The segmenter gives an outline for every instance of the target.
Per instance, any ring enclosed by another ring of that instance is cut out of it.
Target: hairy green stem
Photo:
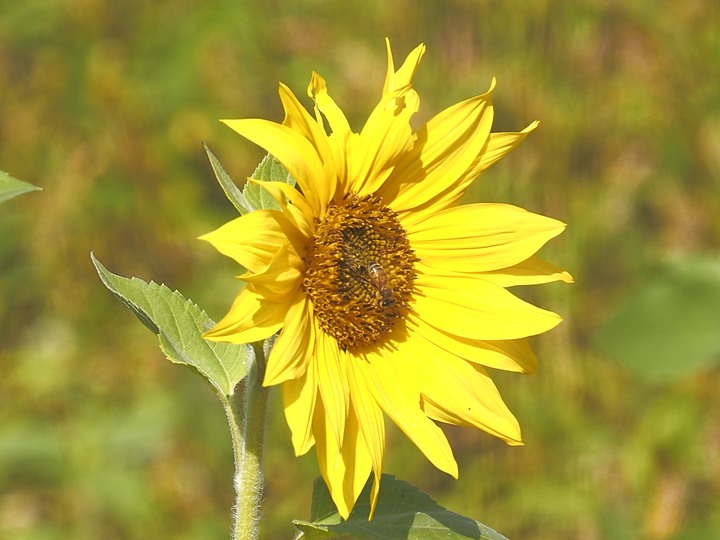
[[[259,344],[253,344],[255,359],[247,376],[237,387],[234,396],[221,396],[228,418],[233,446],[235,469],[234,483],[236,494],[235,505],[233,511],[233,521],[232,540],[257,540],[258,536],[262,492],[263,490],[262,455],[268,390],[262,386],[265,368],[266,355],[270,349]]]

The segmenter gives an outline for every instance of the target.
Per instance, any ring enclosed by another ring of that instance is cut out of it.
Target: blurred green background
[[[220,539],[228,536],[232,488],[231,448],[220,403],[197,376],[164,360],[152,335],[101,285],[88,258],[91,250],[111,271],[164,283],[197,301],[217,321],[238,291],[235,265],[195,238],[235,216],[214,179],[200,142],[206,142],[237,180],[247,176],[263,152],[222,126],[216,119],[254,116],[282,120],[276,84],[283,80],[307,103],[304,92],[313,68],[326,76],[331,92],[358,129],[379,95],[385,68],[384,36],[390,36],[398,61],[422,40],[429,48],[415,81],[421,97],[421,121],[462,99],[485,91],[495,75],[496,130],[519,130],[537,118],[542,126],[472,188],[475,200],[510,202],[569,223],[568,231],[543,251],[545,257],[574,273],[576,285],[551,284],[519,293],[566,316],[564,325],[534,342],[542,364],[535,376],[497,374],[498,385],[522,424],[526,447],[511,448],[477,431],[448,429],[461,468],[458,482],[436,471],[396,429],[390,431],[386,470],[423,488],[441,504],[482,521],[514,539],[705,539],[720,536],[720,325],[716,254],[720,243],[720,9],[714,0],[662,1],[365,1],[28,0],[0,3],[0,170],[44,188],[1,205],[0,219],[0,539]],[[295,460],[275,391],[268,435],[263,538],[291,538],[291,518],[307,518],[311,485],[317,471],[314,454]],[[707,288],[690,297],[671,285],[672,305],[646,287],[667,274],[667,260],[680,269],[702,255]],[[698,350],[672,349],[683,335]],[[643,294],[651,299],[644,311],[631,303]],[[708,299],[706,315],[685,313]]]

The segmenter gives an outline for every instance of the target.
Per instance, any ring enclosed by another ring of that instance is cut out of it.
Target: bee
[[[387,274],[380,264],[376,262],[370,262],[365,269],[370,281],[379,291],[381,299],[381,305],[384,307],[392,307],[395,303],[393,290],[390,284]]]

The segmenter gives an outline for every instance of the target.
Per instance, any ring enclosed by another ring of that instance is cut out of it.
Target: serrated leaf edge
[[[222,395],[231,396],[234,390],[230,374],[213,347],[204,338],[202,341],[204,346],[211,354],[221,368],[225,378],[226,388],[220,387],[205,369],[188,359],[187,355],[182,353],[174,346],[169,347],[184,361],[179,362],[168,355],[164,343],[171,345],[172,341],[165,337],[165,333],[153,322],[151,317],[142,307],[123,295],[107,277],[109,275],[122,280],[126,280],[131,283],[138,282],[145,286],[155,287],[161,291],[166,291],[181,301],[198,310],[199,314],[208,320],[211,327],[215,323],[207,316],[206,312],[191,300],[184,297],[179,291],[171,289],[163,284],[158,284],[153,281],[147,282],[135,277],[128,278],[110,272],[91,252],[91,259],[97,270],[100,278],[104,285],[146,325],[152,331],[146,323],[146,319],[156,330],[152,332],[159,337],[161,349],[169,361],[179,365],[186,365],[196,370]],[[159,297],[166,305],[168,310],[172,313],[172,309],[169,302],[163,295]],[[182,337],[182,333],[177,325],[177,318],[173,316],[173,322],[178,330],[178,334]],[[145,290],[140,289],[145,299],[150,303],[152,303]],[[194,323],[199,326],[198,322],[193,316],[189,314]],[[137,313],[143,314],[142,319]]]

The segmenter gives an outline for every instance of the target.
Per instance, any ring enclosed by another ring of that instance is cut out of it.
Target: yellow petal
[[[352,136],[352,131],[345,115],[328,93],[326,82],[319,74],[313,71],[308,89],[308,95],[315,101],[315,112],[317,124],[323,125],[323,116],[327,119],[330,129],[328,140],[331,149],[333,153],[337,178],[336,192],[346,193],[347,183],[347,141]]]
[[[387,64],[385,80],[384,81],[382,94],[383,96],[395,89],[394,82],[395,73],[394,62],[389,38],[386,37],[385,40],[386,44]]]
[[[352,137],[347,141],[348,155],[348,184],[347,189],[361,196],[376,192],[392,171],[400,156],[408,152],[412,147],[413,139],[410,118],[419,108],[419,97],[415,91],[408,87],[392,92],[382,98],[371,114],[361,132],[359,137]]]
[[[395,73],[391,48],[389,39],[386,38],[386,43],[388,63],[385,81],[383,87],[383,98],[398,89],[402,88],[410,84],[413,77],[426,50],[425,44],[421,43],[415,49],[409,53],[400,69]]]
[[[313,184],[321,205],[320,210],[321,216],[325,211],[327,202],[331,200],[335,192],[337,175],[335,171],[335,166],[333,153],[328,142],[327,136],[321,124],[317,123],[300,103],[289,88],[281,82],[280,87],[280,96],[286,115],[283,124],[302,134],[314,147],[324,169],[324,173],[321,178],[316,178]]]
[[[327,119],[332,133],[340,135],[342,139],[346,137],[352,132],[348,121],[342,110],[330,96],[327,89],[327,85],[325,79],[317,73],[313,71],[308,89],[308,96],[313,99],[319,112]]]
[[[310,356],[314,349],[314,331],[312,321],[312,305],[306,294],[302,293],[297,295],[296,299],[290,308],[285,319],[283,328],[272,349],[268,359],[263,385],[268,386],[275,385],[283,382],[301,377],[306,371]]]
[[[536,129],[539,124],[539,121],[535,121],[519,132],[501,132],[491,133],[489,137],[488,142],[482,153],[475,159],[473,165],[467,172],[463,182],[467,181],[471,182],[475,179],[485,170],[505,156],[513,149],[530,133]]]
[[[388,70],[381,99],[369,117],[359,136],[349,136],[346,141],[348,177],[345,188],[361,196],[376,192],[383,184],[392,171],[399,157],[408,152],[412,147],[413,138],[412,129],[409,123],[410,117],[419,109],[419,96],[411,87],[411,81],[426,48],[422,43],[410,53],[399,70],[395,74],[389,40],[386,39],[388,54]]]
[[[450,208],[428,217],[408,231],[408,237],[416,254],[424,265],[443,270],[458,272],[487,272],[515,265],[526,260],[549,240],[562,232],[566,226],[561,222],[508,204],[480,203]]]
[[[412,311],[408,317],[408,324],[415,328],[423,337],[438,347],[462,359],[496,369],[516,372],[531,373],[536,372],[538,361],[528,343],[527,339],[487,341],[466,338],[446,333],[428,324]]]
[[[314,416],[317,400],[317,389],[314,369],[311,364],[299,378],[288,380],[282,384],[284,415],[291,432],[291,439],[296,456],[305,455],[315,442],[312,429],[312,421]]]
[[[252,272],[259,272],[266,269],[279,249],[284,246],[293,249],[298,256],[304,255],[305,247],[305,241],[303,235],[289,221],[281,212],[269,210],[257,210],[235,219],[225,224],[216,230],[199,238],[212,244],[221,253],[233,259],[246,269]]]
[[[447,333],[471,339],[490,340],[503,340],[514,339],[536,335],[551,329],[561,322],[561,318],[556,314],[536,307],[516,297],[501,287],[475,276],[455,275],[451,276],[419,274],[415,284],[413,309],[418,316],[433,326]]]
[[[413,340],[415,344],[415,358],[423,358],[417,373],[421,385],[424,411],[433,418],[442,422],[479,428],[514,445],[522,444],[519,424],[505,404],[493,382],[481,366],[469,363],[423,339]]]
[[[421,206],[414,208],[412,212],[403,217],[409,225],[421,222],[428,216],[438,211],[457,205],[469,186],[474,182],[483,171],[506,155],[513,149],[531,132],[538,126],[537,120],[520,132],[502,133],[491,133],[485,146],[481,152],[475,159],[469,169],[444,192],[438,195]]]
[[[451,448],[442,430],[429,419],[420,408],[420,390],[413,376],[415,358],[403,354],[402,342],[397,352],[380,349],[367,355],[367,361],[356,361],[354,373],[358,378],[358,383],[368,388],[381,408],[437,468],[457,478],[458,473],[457,464],[453,456]]]
[[[296,189],[290,185],[284,182],[276,182],[260,181],[248,178],[248,182],[260,186],[270,194],[280,206],[284,215],[288,218],[292,225],[296,227],[305,238],[311,239],[313,235],[313,228],[312,221],[314,217],[312,209],[303,195]],[[304,252],[299,254],[304,257]]]
[[[338,447],[342,447],[345,424],[349,409],[349,389],[345,365],[341,361],[339,348],[335,339],[327,335],[316,323],[315,330],[316,346],[315,361],[317,382],[330,429],[335,438]]]
[[[260,341],[269,337],[280,329],[283,325],[285,316],[289,308],[289,304],[272,302],[266,300],[261,296],[251,291],[246,288],[239,293],[225,317],[203,336],[209,340],[236,343],[247,343]]]
[[[493,110],[491,99],[492,87],[485,93],[449,107],[432,119],[418,131],[412,151],[402,158],[379,192],[388,200],[394,210],[400,213],[412,211],[414,222],[421,221],[414,218],[415,209],[424,205],[435,197],[453,187],[472,165],[473,161],[486,144],[493,121]]]
[[[350,414],[345,425],[345,430],[343,438],[346,442],[340,449],[335,444],[335,437],[330,433],[331,429],[326,421],[327,417],[322,409],[322,405],[318,403],[313,422],[313,429],[316,440],[316,451],[320,470],[339,513],[344,519],[348,518],[367,480],[371,470],[371,460],[359,431],[359,426],[354,414]]]
[[[503,287],[507,287],[523,285],[531,285],[547,283],[557,281],[562,281],[566,283],[573,283],[574,281],[570,274],[536,256],[532,256],[525,261],[510,267],[483,273],[481,275],[483,279],[486,279]]]
[[[238,119],[236,120],[223,120],[231,129],[265,149],[282,163],[297,181],[303,193],[312,207],[316,215],[320,215],[321,210],[328,202],[318,195],[329,192],[328,180],[325,176],[325,169],[316,149],[311,142],[296,131],[287,126],[261,119]]]
[[[268,301],[290,303],[301,284],[303,277],[301,270],[304,266],[304,262],[288,245],[281,246],[266,269],[256,273],[246,273],[240,278],[248,284],[248,289],[259,294]]]
[[[382,473],[385,443],[385,428],[382,410],[366,386],[360,383],[361,375],[355,373],[357,363],[364,361],[349,353],[343,353],[344,361],[348,368],[348,378],[353,411],[358,420],[360,431],[371,458],[375,480],[373,490],[371,494],[371,516],[374,511],[379,491],[379,484]]]

